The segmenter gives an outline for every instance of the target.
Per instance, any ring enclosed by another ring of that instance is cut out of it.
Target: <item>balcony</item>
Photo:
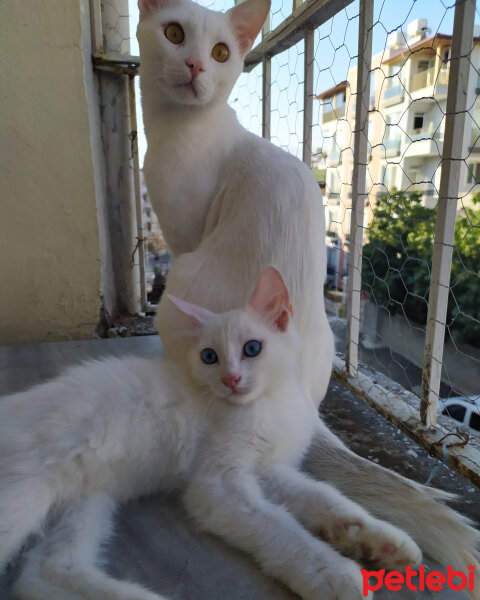
[[[403,102],[404,98],[404,89],[402,85],[397,85],[388,88],[384,91],[383,96],[383,106],[388,107]]]
[[[470,145],[469,149],[470,153],[480,153],[480,129],[476,128],[473,128],[471,134],[471,138]]]
[[[246,556],[212,535],[200,531],[185,515],[179,494],[170,492],[134,500],[118,510],[115,526],[115,538],[105,549],[105,558],[110,574],[145,584],[159,594],[180,597],[175,591],[180,589],[183,597],[204,600],[211,598],[262,600],[298,600],[299,597],[265,574]],[[369,455],[373,460],[406,476],[411,476],[412,471],[422,474],[424,481],[431,468],[427,452],[405,437],[368,406],[357,400],[337,382],[332,381],[327,396],[322,404],[321,413],[330,430],[341,437],[348,430],[349,446],[360,455]],[[85,340],[81,342],[63,342],[24,346],[18,345],[3,347],[0,383],[0,392],[4,394],[19,391],[25,387],[25,374],[29,384],[40,382],[74,364],[82,361],[102,358],[106,354],[157,357],[163,352],[157,335],[103,340]],[[438,473],[437,486],[468,496],[469,483],[459,475],[450,472],[445,468]],[[0,598],[9,599],[14,576],[21,566],[20,557],[12,561],[11,570],[0,572]],[[334,319],[337,345],[344,350],[345,327],[340,319]],[[478,503],[472,503],[471,507],[467,504],[465,513],[474,518],[478,512]],[[321,458],[320,451],[311,450],[308,456],[312,465]],[[361,349],[362,359],[371,364],[374,352]],[[377,600],[385,600],[392,596],[382,591],[378,592]],[[377,351],[385,362],[388,350],[382,349]],[[216,573],[212,584],[209,573]],[[440,591],[438,600],[445,597]]]
[[[375,110],[376,106],[376,99],[375,94],[370,95],[369,104],[369,111],[371,111]],[[350,112],[351,111],[353,118],[355,118],[356,110],[356,101],[351,104]]]
[[[324,107],[322,118],[322,122],[325,123],[343,118],[345,115],[345,104],[340,106],[326,110]]]
[[[407,193],[413,192],[417,192],[422,194],[422,196],[427,197],[436,195],[437,193],[433,183],[427,181],[423,182],[416,183],[416,182],[410,184],[407,188]]]
[[[449,73],[449,69],[444,67],[439,70],[434,67],[420,72],[414,75],[411,80],[411,93],[433,87],[435,88],[424,95],[444,96],[446,97],[448,87]]]
[[[424,156],[437,156],[441,157],[443,148],[443,133],[434,131],[430,129],[423,129],[419,130],[414,130],[408,133],[408,135],[411,141],[407,142],[407,146],[404,153],[405,157]]]
[[[398,139],[384,140],[383,144],[385,148],[385,157],[388,158],[398,156],[400,153],[401,141],[399,137]]]

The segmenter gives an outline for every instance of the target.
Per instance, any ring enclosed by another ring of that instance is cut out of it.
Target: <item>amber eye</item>
[[[224,62],[228,59],[229,55],[229,50],[225,43],[218,43],[213,47],[212,52],[212,57],[218,62]]]
[[[180,44],[184,39],[185,35],[183,29],[179,24],[175,23],[171,23],[165,28],[164,33],[166,37],[171,43],[176,44]]]

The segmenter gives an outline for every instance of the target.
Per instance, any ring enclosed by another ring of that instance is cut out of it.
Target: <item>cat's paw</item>
[[[413,569],[420,564],[422,559],[422,553],[419,547],[407,533],[388,523],[374,519],[374,522],[366,529],[363,542],[361,542],[362,555],[360,559],[371,563],[380,568],[400,571],[405,570],[409,564]]]
[[[361,518],[357,519],[345,519],[321,526],[320,533],[321,537],[346,554],[364,563],[370,563],[379,568],[402,571],[409,565],[414,568],[420,564],[422,557],[421,550],[409,535],[391,524],[372,518]]]
[[[318,586],[316,592],[312,597],[312,600],[373,600],[373,594],[364,584],[363,577],[359,565],[351,560],[343,557],[328,569],[322,569],[319,573],[320,581],[317,581]]]

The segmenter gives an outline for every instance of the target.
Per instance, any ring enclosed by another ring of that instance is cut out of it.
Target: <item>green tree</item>
[[[316,167],[313,167],[312,170],[314,176],[318,182],[320,182],[324,183],[326,180],[326,169],[320,169]]]
[[[451,335],[455,341],[469,343],[480,348],[480,192],[472,198],[473,207],[464,206],[457,218],[455,230],[455,243],[452,266],[449,306],[449,318]]]
[[[373,302],[387,308],[392,314],[398,311],[417,323],[425,324],[427,319],[430,272],[433,250],[436,211],[422,206],[420,193],[405,194],[394,189],[390,195],[385,194],[377,200],[372,223],[368,231],[369,241],[364,247],[363,264],[363,282]],[[448,330],[455,342],[467,342],[480,348],[480,208],[480,193],[473,200],[473,208],[464,208],[457,219],[455,234],[455,245],[452,264],[452,277],[447,319]]]

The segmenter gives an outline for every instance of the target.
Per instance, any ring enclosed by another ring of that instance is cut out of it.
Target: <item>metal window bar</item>
[[[370,100],[370,80],[372,49],[373,10],[374,4],[373,0],[360,0],[360,9],[358,48],[357,92],[356,115],[354,137],[354,163],[352,181],[352,209],[351,230],[353,234],[351,241],[347,295],[347,343],[346,366],[348,373],[355,377],[358,372],[358,350],[360,326],[360,307],[361,279],[362,271],[364,206],[366,182],[366,171],[368,147],[368,116]]]
[[[152,312],[157,308],[147,301],[146,289],[145,248],[144,242],[146,241],[142,220],[142,213],[140,179],[140,171],[138,153],[138,134],[136,108],[135,79],[138,74],[140,63],[139,57],[125,54],[120,55],[105,51],[104,44],[104,34],[102,8],[101,0],[90,0],[90,5],[93,60],[94,69],[101,71],[120,73],[128,77],[128,89],[130,153],[129,162],[130,160],[133,176],[133,184],[136,225],[136,241],[132,255],[131,268],[135,268],[136,255],[138,252],[138,288],[136,292],[140,299],[140,307],[143,312]]]
[[[313,102],[314,94],[313,90],[314,72],[314,29],[312,25],[307,25],[305,30],[304,41],[304,102],[303,125],[303,135],[302,156],[303,160],[310,169],[312,165],[312,133],[313,111]]]
[[[442,163],[442,168],[428,313],[420,410],[416,409],[359,370],[358,356],[362,252],[364,228],[365,179],[368,149],[368,121],[370,105],[370,83],[374,0],[360,0],[357,83],[354,140],[354,167],[352,179],[352,211],[351,230],[353,234],[350,253],[347,298],[347,342],[346,361],[335,358],[332,376],[435,456],[480,487],[480,451],[468,445],[459,449],[444,442],[447,431],[435,425],[440,379],[456,210],[463,135],[466,107],[466,86],[469,74],[468,54],[471,49],[475,7],[475,0],[458,0],[455,6],[455,15]],[[304,60],[303,160],[310,166],[312,154],[314,31],[349,5],[354,0],[293,0],[292,14],[271,32],[269,21],[263,29],[261,42],[245,58],[245,73],[262,63],[262,135],[269,140],[271,131],[271,58],[293,46],[303,38],[305,47]],[[134,79],[140,59],[130,56],[111,56],[103,52],[100,0],[91,0],[92,36],[95,50],[94,63],[97,68],[124,72]],[[140,214],[137,207],[138,233],[141,237]],[[138,208],[140,200],[137,184],[134,189]],[[136,112],[132,90],[131,101],[132,116]],[[136,151],[132,140],[132,155],[135,161]],[[134,171],[138,173],[138,156]],[[131,127],[135,131],[135,116]]]
[[[129,84],[128,88],[130,108],[130,125],[131,159],[133,166],[133,172],[136,216],[137,234],[137,244],[136,249],[138,250],[139,268],[140,297],[142,309],[145,311],[149,310],[149,303],[147,302],[145,272],[145,241],[144,230],[142,220],[142,216],[140,180],[140,172],[138,152],[138,132],[136,110],[135,75],[129,75]],[[135,260],[132,254],[132,262]]]
[[[262,60],[262,135],[265,139],[270,140],[271,124],[271,60],[269,56],[264,56]],[[270,31],[270,14],[267,18],[262,30],[262,40]]]
[[[475,17],[475,0],[463,0],[457,3],[455,10],[447,104],[441,175],[432,266],[422,380],[422,392],[420,411],[422,423],[427,427],[436,425],[444,343],[455,228],[457,210],[458,192],[461,166],[470,64],[466,57],[470,51]]]

